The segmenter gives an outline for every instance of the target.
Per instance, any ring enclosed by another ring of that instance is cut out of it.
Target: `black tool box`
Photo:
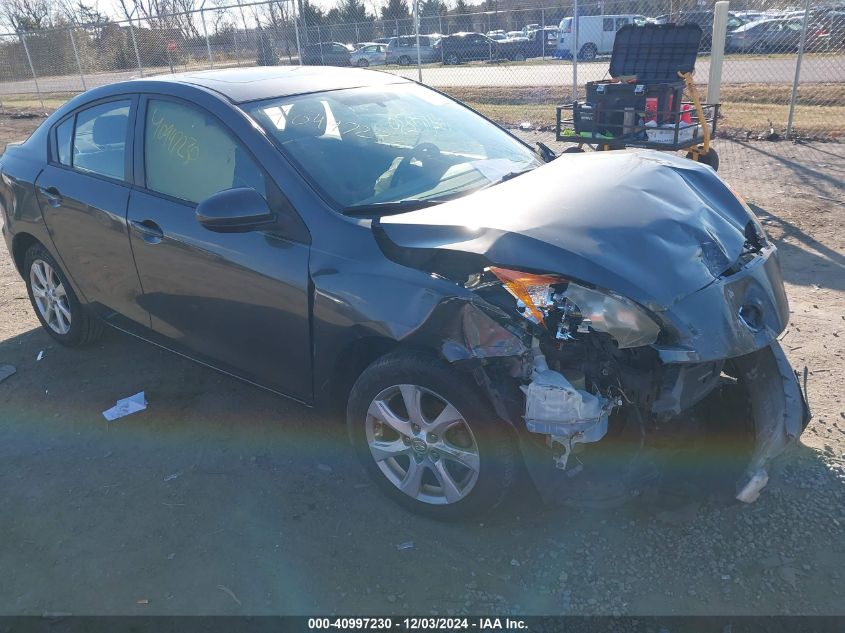
[[[698,25],[649,25],[640,26],[625,26],[616,33],[610,64],[609,74],[614,79],[586,83],[586,101],[572,105],[574,134],[604,140],[638,137],[641,141],[647,137],[645,127],[650,121],[657,125],[677,124],[685,112],[682,102],[685,82],[677,73],[693,72],[702,32]]]

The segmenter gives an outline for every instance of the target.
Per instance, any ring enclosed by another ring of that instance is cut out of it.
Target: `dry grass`
[[[443,91],[467,103],[487,116],[503,124],[514,125],[527,121],[535,125],[550,126],[554,124],[554,106],[571,101],[571,94],[566,87],[447,87]],[[787,120],[791,85],[732,84],[721,87],[722,115],[718,125],[723,131],[765,133],[772,127],[781,132]],[[845,83],[805,84],[800,87],[796,104],[794,123],[796,131],[804,136],[845,137]],[[704,94],[704,86],[699,86],[700,92]]]

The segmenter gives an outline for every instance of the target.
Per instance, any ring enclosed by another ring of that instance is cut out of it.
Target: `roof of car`
[[[409,82],[404,78],[390,73],[354,68],[343,68],[327,66],[272,66],[266,67],[235,68],[182,73],[149,78],[155,80],[188,84],[199,86],[216,91],[236,103],[279,97],[357,87],[383,85]]]

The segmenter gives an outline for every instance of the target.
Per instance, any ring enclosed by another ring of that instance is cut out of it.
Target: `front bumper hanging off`
[[[756,352],[734,359],[735,364],[747,389],[754,424],[755,444],[750,463],[738,484],[736,499],[748,503],[755,501],[768,481],[767,467],[770,461],[798,438],[811,419],[811,414],[797,377],[778,342],[774,343]]]

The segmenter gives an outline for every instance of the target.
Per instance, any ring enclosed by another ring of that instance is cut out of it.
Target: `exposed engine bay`
[[[689,162],[650,152],[631,153],[597,152],[585,160],[555,162],[520,177],[520,189],[507,182],[483,193],[470,208],[455,201],[414,212],[381,218],[373,227],[380,246],[388,258],[457,285],[463,292],[436,305],[423,328],[416,328],[407,340],[440,347],[441,356],[474,372],[500,415],[519,431],[523,449],[568,473],[573,467],[572,454],[603,445],[625,429],[644,444],[660,428],[682,425],[682,416],[727,386],[743,396],[733,411],[741,413],[751,444],[747,466],[737,485],[737,499],[753,502],[768,480],[767,464],[797,438],[811,417],[798,380],[777,341],[790,316],[775,246],[769,242],[750,208],[711,171]],[[559,196],[553,182],[563,177],[583,185]],[[623,190],[630,209],[619,203]],[[537,193],[526,201],[525,188]]]
[[[800,389],[790,395],[788,386],[791,370],[779,348],[767,348],[738,360],[722,359],[698,363],[664,363],[656,345],[662,337],[658,318],[623,297],[583,286],[555,275],[537,275],[490,266],[485,272],[472,277],[466,287],[504,311],[516,312],[523,318],[525,351],[519,364],[510,366],[524,397],[523,420],[527,431],[542,437],[556,468],[565,472],[570,465],[570,456],[583,444],[597,443],[606,437],[612,417],[619,424],[634,424],[643,436],[702,401],[722,383],[770,381],[768,386],[747,389],[748,411],[758,408],[757,415],[770,415],[769,421],[759,420],[748,428],[757,436],[757,449],[737,488],[737,499],[753,503],[769,479],[765,468],[768,460],[798,435],[810,417]],[[800,418],[781,427],[777,419],[788,420],[787,406],[759,412],[774,395],[759,396],[769,390],[788,388],[783,402],[800,403]]]

